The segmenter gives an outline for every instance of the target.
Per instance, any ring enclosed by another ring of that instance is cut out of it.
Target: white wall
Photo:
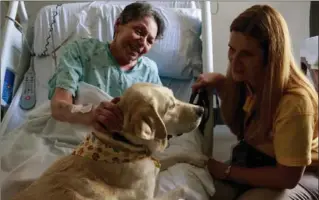
[[[219,2],[219,10],[217,14],[212,16],[213,29],[214,57],[214,69],[218,72],[225,73],[227,64],[227,52],[229,36],[229,28],[232,21],[237,16],[247,8],[255,4],[257,4],[253,2]],[[300,49],[305,39],[309,37],[309,24],[310,2],[258,2],[258,4],[267,4],[279,10],[287,22],[292,40],[293,45],[293,49],[296,60],[299,62],[300,54]],[[216,9],[216,3],[212,3],[212,10]]]

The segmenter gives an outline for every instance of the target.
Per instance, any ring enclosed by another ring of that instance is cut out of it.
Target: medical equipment
[[[7,105],[11,103],[13,95],[13,88],[15,77],[15,73],[9,68],[7,68],[5,73],[3,89],[2,98],[4,101],[5,105]]]
[[[67,154],[82,137],[83,131],[76,131],[68,125],[53,121],[50,115],[47,96],[47,82],[56,70],[55,58],[59,57],[59,50],[62,45],[80,37],[95,37],[103,41],[112,40],[115,18],[129,1],[106,1],[104,2],[87,2],[64,4],[59,7],[55,5],[45,7],[40,10],[33,24],[28,26],[28,31],[33,30],[30,38],[26,34],[27,43],[32,45],[33,52],[30,52],[26,46],[23,53],[30,55],[21,59],[20,63],[28,62],[34,67],[35,75],[36,104],[34,108],[26,111],[20,108],[20,99],[23,98],[24,92],[27,87],[25,82],[19,87],[1,124],[0,133],[2,170],[7,176],[2,191],[3,195],[10,188],[17,189],[16,185],[26,180],[31,180],[39,176],[43,170],[51,164],[58,156]],[[210,1],[196,2],[167,2],[155,1],[151,2],[163,17],[168,26],[165,38],[154,45],[148,56],[157,62],[161,78],[164,85],[170,87],[178,98],[185,101],[189,100],[192,82],[198,73],[213,71],[212,30]],[[186,164],[181,163],[161,173],[158,188],[158,194],[165,192],[181,184],[186,184],[201,194],[202,199],[208,199],[214,192],[213,181],[204,169],[198,169]],[[168,156],[181,151],[201,151],[210,156],[212,152],[213,115],[209,115],[202,135],[198,131],[170,140],[170,146],[166,152]],[[82,86],[79,92],[79,97],[92,102],[104,97],[102,92],[90,86]],[[9,10],[15,10],[10,17],[14,19],[18,8],[25,12],[23,2],[12,2]],[[13,21],[7,20],[7,29],[15,29]],[[207,95],[208,100],[212,103],[212,95]],[[212,106],[208,106],[209,112],[213,113]],[[44,56],[32,56],[33,53]],[[47,56],[51,53],[55,57]],[[4,55],[2,51],[1,61]]]
[[[19,104],[22,109],[27,110],[31,109],[35,106],[36,102],[36,82],[35,84],[36,79],[36,75],[34,69],[33,57],[32,59],[31,57],[31,63],[29,68],[24,77],[25,81],[23,85],[23,92],[21,96]]]

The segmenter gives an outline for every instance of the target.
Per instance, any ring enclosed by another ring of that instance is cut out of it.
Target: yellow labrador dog
[[[162,168],[157,160],[152,157],[154,153],[162,151],[167,147],[167,134],[177,135],[191,131],[199,125],[201,117],[204,111],[203,108],[177,100],[170,89],[164,87],[146,83],[140,83],[132,86],[125,93],[118,104],[124,115],[124,120],[123,131],[120,133],[104,133],[93,131],[87,137],[83,143],[78,146],[71,155],[66,156],[58,160],[32,184],[13,198],[15,200],[143,200],[162,199],[160,200],[196,199],[196,195],[191,192],[187,187],[181,187],[172,191],[164,196],[155,198],[154,193],[156,183],[156,179],[160,169],[164,169],[179,162],[185,162],[203,167],[208,158],[202,155],[194,155],[188,154],[182,155],[162,161]]]

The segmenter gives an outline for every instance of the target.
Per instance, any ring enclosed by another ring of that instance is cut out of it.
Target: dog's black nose
[[[204,108],[203,107],[199,107],[196,109],[196,113],[198,116],[202,116],[204,113]]]

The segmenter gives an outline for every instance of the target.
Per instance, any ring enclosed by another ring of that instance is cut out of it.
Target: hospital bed
[[[51,52],[61,45],[82,37],[90,37],[97,38],[103,41],[108,41],[112,39],[114,21],[125,5],[133,1],[114,1],[67,3],[60,5],[52,5],[43,7],[37,15],[34,22],[29,21],[23,1],[14,1],[10,4],[5,26],[1,56],[1,94],[8,91],[2,89],[4,85],[8,84],[7,70],[13,65],[17,66],[14,71],[15,77],[12,88],[12,100],[1,98],[1,105],[6,108],[6,112],[1,121],[0,136],[2,200],[6,200],[11,194],[29,184],[36,178],[59,156],[70,153],[72,145],[82,138],[81,136],[65,133],[66,127],[60,127],[50,118],[49,111],[44,105],[48,104],[48,80],[56,70],[60,50]],[[210,1],[150,1],[164,18],[167,28],[163,39],[158,42],[146,56],[156,61],[163,84],[171,88],[179,99],[189,101],[191,93],[191,86],[197,75],[203,72],[213,72],[212,27]],[[201,199],[207,199],[214,194],[214,188],[213,181],[205,169],[200,169],[184,163],[180,163],[161,173],[156,194],[163,193],[174,188],[179,185],[185,184],[200,194]],[[213,142],[213,114],[210,114],[203,133],[198,130],[170,140],[170,145],[167,150],[167,154],[173,154],[179,151],[200,151],[211,157]],[[36,101],[35,106],[27,110],[21,108],[20,101],[26,87],[25,74],[33,70],[35,77],[35,93]],[[91,86],[84,86],[83,91],[93,92]],[[42,123],[50,121],[56,126],[46,126]],[[20,21],[20,25],[13,21],[18,14]],[[212,103],[213,97],[210,93],[208,98]],[[213,106],[209,105],[210,113],[213,113]],[[54,129],[54,136],[47,134]],[[14,54],[14,49],[19,49],[18,53]],[[14,64],[9,60],[18,61]],[[40,129],[36,128],[44,125]],[[35,56],[31,57],[34,52]]]

